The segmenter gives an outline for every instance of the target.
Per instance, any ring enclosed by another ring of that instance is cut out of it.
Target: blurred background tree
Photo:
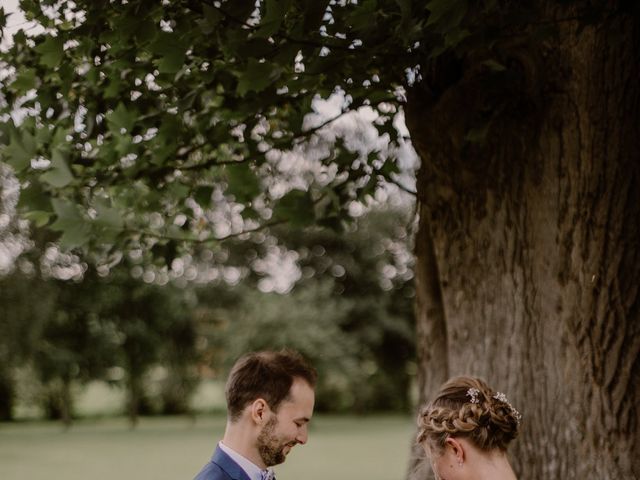
[[[70,423],[74,415],[74,398],[88,382],[103,381],[126,392],[125,412],[134,426],[140,414],[194,414],[189,402],[201,379],[220,381],[236,358],[251,349],[295,347],[312,360],[319,370],[318,410],[332,412],[410,411],[415,370],[411,236],[413,215],[410,203],[403,207],[383,205],[361,214],[342,234],[331,230],[278,228],[254,241],[227,242],[216,254],[225,264],[218,264],[208,248],[201,248],[193,258],[174,257],[174,264],[192,262],[179,276],[169,280],[161,275],[167,267],[157,268],[142,258],[124,260],[104,275],[75,256],[61,253],[54,244],[47,244],[44,252],[34,246],[15,260],[15,268],[2,278],[0,313],[3,323],[3,388],[1,397],[4,419],[11,419],[19,372],[28,365],[39,383],[39,403],[46,417]],[[203,282],[207,271],[229,272],[213,280]],[[201,272],[185,280],[194,269]]]
[[[372,211],[357,219],[349,230],[340,234],[324,229],[301,230],[280,228],[273,231],[277,244],[266,247],[273,255],[289,252],[294,255],[300,279],[293,283],[290,278],[282,285],[261,266],[266,262],[254,249],[243,253],[253,259],[253,271],[237,290],[235,301],[221,308],[217,297],[208,288],[200,290],[200,305],[210,305],[218,327],[210,338],[226,366],[245,351],[276,346],[297,348],[312,360],[321,373],[318,394],[318,409],[326,411],[411,411],[410,387],[415,375],[415,356],[413,308],[412,261],[408,231],[412,218],[411,210],[399,210],[387,207]]]

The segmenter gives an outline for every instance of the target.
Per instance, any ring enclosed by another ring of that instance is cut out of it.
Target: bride
[[[503,393],[495,392],[481,379],[470,377],[457,377],[451,379],[442,386],[435,399],[421,410],[418,420],[418,441],[424,449],[437,480],[517,480],[507,457],[506,450],[509,443],[516,437],[521,417],[519,413],[509,402]]]

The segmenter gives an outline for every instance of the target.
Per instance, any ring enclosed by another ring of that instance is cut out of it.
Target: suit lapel
[[[216,464],[230,476],[234,480],[250,480],[249,476],[246,473],[233,459],[218,447],[217,446],[212,459],[212,461]]]

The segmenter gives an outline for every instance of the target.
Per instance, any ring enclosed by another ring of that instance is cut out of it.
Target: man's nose
[[[306,426],[299,428],[298,434],[296,437],[296,441],[301,444],[305,444],[307,443],[308,435],[307,427]]]

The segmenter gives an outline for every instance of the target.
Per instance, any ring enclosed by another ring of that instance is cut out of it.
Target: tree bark
[[[498,47],[513,75],[501,78],[483,68],[483,58],[469,59],[451,69],[440,61],[409,94],[406,110],[407,125],[422,163],[417,182],[421,219],[416,241],[418,345],[421,399],[429,400],[444,377],[466,373],[483,377],[496,389],[504,392],[524,416],[520,435],[510,454],[520,480],[570,478],[606,480],[640,478],[640,317],[638,289],[640,285],[640,156],[637,144],[640,138],[640,22],[631,14],[618,12],[582,29],[579,21],[565,21],[577,12],[553,1],[538,20],[555,24],[558,35],[546,43],[510,41]],[[469,134],[480,126],[488,132],[483,142],[475,143]],[[419,471],[416,451],[412,472]],[[412,473],[410,479],[424,478],[423,473]]]

